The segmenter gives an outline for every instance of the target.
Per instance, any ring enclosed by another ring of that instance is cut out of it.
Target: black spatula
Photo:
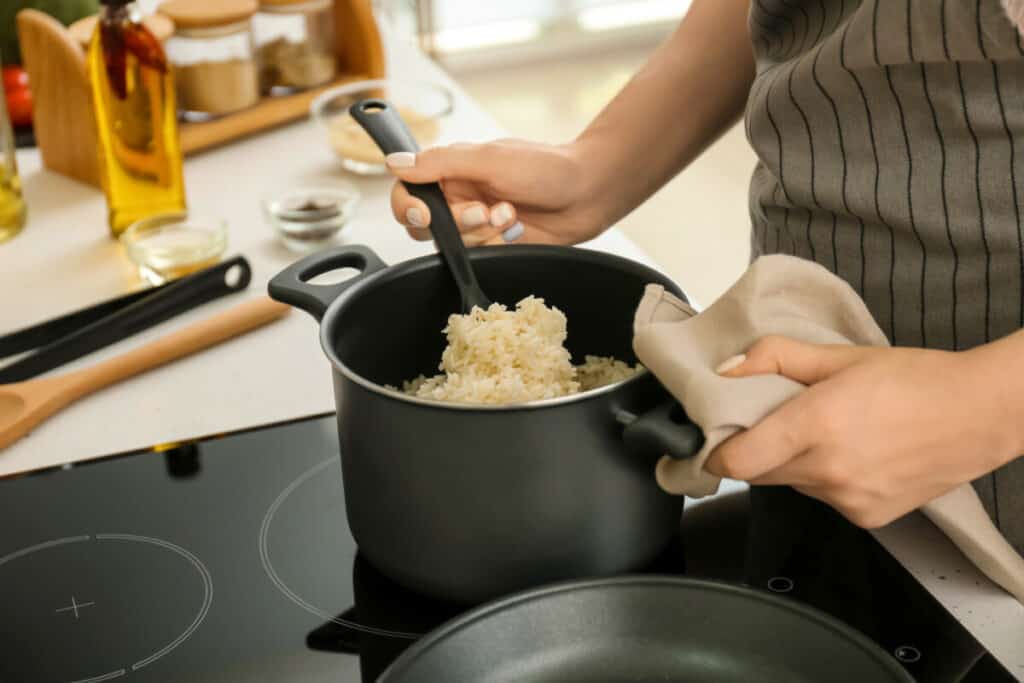
[[[469,312],[475,305],[485,309],[492,303],[482,290],[477,280],[457,226],[439,183],[418,184],[405,182],[408,192],[423,201],[428,207],[431,219],[430,228],[436,246],[454,279],[461,295],[463,312]],[[393,105],[384,100],[368,99],[357,102],[350,107],[350,114],[365,130],[384,153],[409,152],[415,153],[419,151],[418,145]]]

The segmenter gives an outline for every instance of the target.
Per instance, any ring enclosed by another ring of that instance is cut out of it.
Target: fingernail
[[[496,228],[501,227],[513,219],[514,215],[511,205],[507,203],[501,203],[492,209],[490,221],[492,226]]]
[[[522,237],[524,233],[524,227],[521,222],[517,221],[502,233],[502,237],[505,242],[510,243],[515,241]]]
[[[386,165],[390,168],[409,168],[415,166],[416,160],[416,154],[409,152],[396,152],[386,156]]]
[[[484,208],[478,205],[475,205],[465,210],[462,214],[462,222],[467,227],[476,227],[482,225],[487,221],[487,217]]]
[[[417,207],[410,207],[406,212],[406,220],[412,227],[419,228],[427,228],[427,223],[423,211]]]
[[[723,362],[715,369],[718,374],[724,374],[738,367],[744,363],[747,358],[746,354],[739,354],[729,358]]]

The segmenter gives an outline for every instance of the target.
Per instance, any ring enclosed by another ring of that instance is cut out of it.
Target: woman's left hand
[[[760,485],[787,485],[830,505],[860,527],[880,527],[963,483],[974,479],[1016,458],[1021,448],[1018,401],[1008,394],[1007,370],[998,368],[999,353],[985,347],[965,352],[948,352],[923,349],[812,345],[781,337],[764,337],[722,375],[735,378],[760,374],[781,374],[809,387],[751,428],[730,438],[713,451],[705,466],[711,473]]]

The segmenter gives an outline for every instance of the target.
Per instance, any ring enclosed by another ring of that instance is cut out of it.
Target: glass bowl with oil
[[[225,222],[215,218],[195,215],[185,212],[177,212],[152,216],[135,222],[121,235],[120,240],[129,258],[137,267],[141,278],[154,285],[159,285],[218,263],[227,246],[227,227]]]
[[[384,156],[370,137],[347,111],[356,102],[369,98],[383,98],[394,104],[413,136],[421,147],[431,146],[439,139],[442,121],[452,113],[454,100],[451,90],[437,83],[396,79],[376,79],[349,83],[326,91],[313,101],[310,108],[312,118],[320,124],[326,134],[328,144],[334,150],[345,170],[362,175],[377,175],[386,173]]]

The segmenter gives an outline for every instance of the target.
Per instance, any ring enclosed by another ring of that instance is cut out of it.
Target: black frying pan
[[[896,661],[861,634],[818,611],[786,599],[739,586],[682,578],[645,576],[566,583],[522,593],[488,604],[444,625],[410,648],[384,673],[377,683],[542,683],[751,682],[905,683],[914,681]]]

